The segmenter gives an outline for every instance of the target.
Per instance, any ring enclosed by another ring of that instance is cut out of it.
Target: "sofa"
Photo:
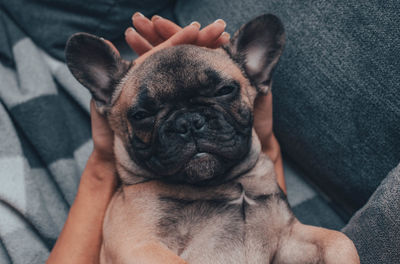
[[[92,147],[90,131],[89,106],[90,95],[72,76],[65,65],[64,45],[71,34],[82,31],[98,35],[114,42],[124,58],[135,59],[134,55],[124,42],[123,33],[131,23],[131,15],[138,10],[147,16],[158,14],[185,26],[195,19],[205,26],[220,17],[227,22],[227,32],[232,34],[249,19],[263,13],[273,13],[282,19],[286,30],[286,47],[274,75],[272,90],[274,101],[274,131],[282,148],[288,199],[294,212],[303,223],[341,230],[353,240],[359,252],[362,263],[400,263],[400,44],[400,3],[396,0],[359,2],[355,0],[337,1],[217,0],[151,0],[147,1],[123,0],[80,1],[74,0],[0,0],[0,47],[0,263],[44,263],[60,232],[75,196],[80,176]]]

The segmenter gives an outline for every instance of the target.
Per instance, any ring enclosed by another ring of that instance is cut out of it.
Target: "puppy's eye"
[[[222,96],[230,94],[236,90],[236,87],[231,85],[227,85],[222,87],[216,91],[215,96]]]
[[[145,111],[139,111],[137,112],[132,115],[133,119],[137,121],[145,119],[151,116],[152,116],[149,112]]]

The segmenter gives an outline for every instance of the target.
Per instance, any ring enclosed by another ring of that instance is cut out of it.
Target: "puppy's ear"
[[[112,99],[116,97],[118,92],[116,88],[119,82],[129,69],[130,63],[121,59],[120,55],[108,44],[102,39],[96,36],[85,33],[76,33],[68,41],[66,47],[66,62],[69,69],[76,79],[90,91],[96,103],[97,109],[104,115],[112,103]]]
[[[258,92],[266,94],[269,90],[271,83],[271,76],[274,69],[284,48],[285,38],[285,34],[283,25],[279,18],[270,14],[265,14],[254,19],[241,27],[234,35],[227,47],[230,54],[233,59],[240,64],[245,71],[253,85],[257,88]]]

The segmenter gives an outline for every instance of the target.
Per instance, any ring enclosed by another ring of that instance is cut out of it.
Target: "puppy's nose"
[[[184,135],[185,135],[189,134],[190,126],[189,127],[189,122],[184,118],[178,118],[176,121],[176,130],[179,134]]]
[[[194,113],[192,116],[191,120],[192,122],[193,127],[195,130],[199,130],[203,128],[205,124],[205,118],[199,114],[198,113]]]
[[[182,136],[186,137],[190,135],[190,131],[197,131],[201,130],[204,126],[205,124],[205,120],[203,116],[197,113],[187,113],[177,118],[175,122],[176,128],[177,133],[181,135]]]

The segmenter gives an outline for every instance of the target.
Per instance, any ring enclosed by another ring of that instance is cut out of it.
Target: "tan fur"
[[[258,93],[265,94],[270,90],[272,73],[283,50],[285,37],[283,25],[275,15],[266,14],[253,19],[236,32],[228,46],[215,50],[188,45],[184,45],[163,49],[146,58],[139,66],[122,60],[116,52],[102,39],[85,33],[76,34],[67,42],[66,57],[68,66],[76,79],[89,89],[95,101],[98,111],[106,116],[114,133],[114,150],[117,171],[122,183],[109,205],[104,221],[100,263],[202,263],[230,264],[289,263],[359,263],[357,252],[352,242],[344,234],[326,229],[302,225],[294,216],[285,196],[277,183],[273,163],[261,150],[261,145],[252,125],[254,100]]]
[[[146,177],[152,174],[132,161],[127,149],[130,134],[134,133],[147,143],[151,138],[151,132],[134,131],[126,117],[129,107],[134,104],[138,98],[140,78],[144,78],[144,70],[135,65],[121,84],[120,94],[108,116],[111,127],[116,132],[114,150],[117,161],[117,168],[123,184],[110,203],[104,221],[101,263],[192,263],[228,263],[232,264],[253,263],[359,263],[358,255],[352,242],[342,234],[331,230],[303,225],[294,216],[277,183],[273,164],[267,156],[261,153],[260,143],[253,128],[250,152],[244,160],[231,170],[232,180],[217,186],[199,187],[183,184],[169,184],[155,180],[147,181]],[[185,55],[193,56],[201,62],[205,62],[220,74],[234,79],[240,83],[241,101],[231,104],[231,114],[236,116],[241,104],[252,109],[256,92],[240,69],[223,50],[211,51],[203,48],[204,51]],[[175,88],[168,85],[171,81],[169,75],[154,74],[149,90],[150,96],[155,97],[159,93],[173,93]],[[207,76],[200,74],[196,77],[198,82],[206,82]],[[157,60],[149,60],[153,64],[158,64]],[[193,80],[183,79],[188,82]]]
[[[240,182],[248,194],[269,194],[279,190],[271,162],[266,156],[262,155],[254,170],[234,181],[221,186],[205,189],[190,186],[170,185],[155,181],[122,187],[111,201],[104,224],[104,240],[102,256],[102,263],[170,263],[178,263],[184,260],[177,258],[178,248],[176,241],[161,240],[159,232],[156,228],[158,222],[162,216],[162,209],[158,197],[163,196],[171,196],[181,199],[197,200],[202,198],[213,199],[224,197],[231,200],[237,199],[242,194],[234,187],[236,182]],[[331,230],[304,225],[297,221],[287,209],[286,203],[278,199],[263,210],[263,206],[252,212],[246,224],[250,228],[247,233],[249,243],[244,243],[246,255],[243,255],[243,245],[234,241],[228,241],[224,244],[225,248],[218,254],[210,254],[216,245],[209,239],[216,235],[235,215],[227,214],[205,220],[201,223],[195,222],[197,232],[189,245],[180,255],[190,263],[300,263],[360,263],[355,248],[351,241],[341,233]],[[269,246],[260,248],[266,242]],[[247,253],[252,257],[246,258]]]

